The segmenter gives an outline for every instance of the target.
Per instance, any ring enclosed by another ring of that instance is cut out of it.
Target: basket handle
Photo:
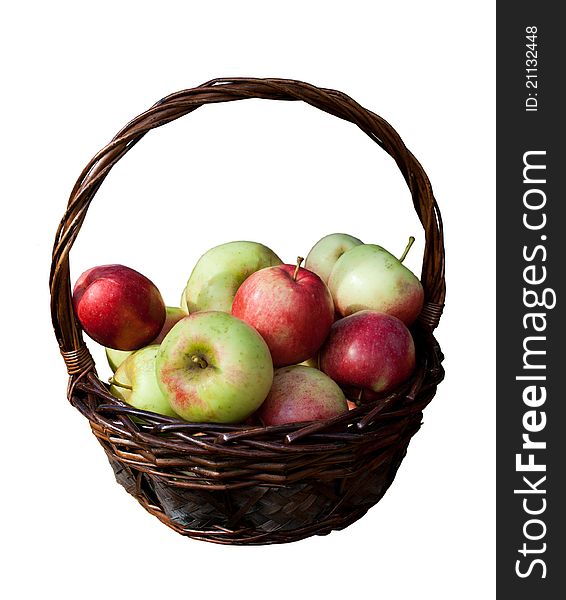
[[[91,201],[112,167],[150,130],[159,127],[191,112],[204,105],[253,98],[292,101],[300,100],[330,114],[355,124],[395,160],[404,177],[412,196],[414,207],[425,231],[425,245],[421,277],[425,293],[425,304],[419,320],[430,332],[437,326],[443,309],[445,294],[443,230],[441,216],[428,178],[422,167],[405,145],[397,133],[384,119],[361,106],[347,95],[335,90],[321,88],[299,81],[282,79],[235,78],[231,79],[214,79],[198,87],[171,94],[131,121],[102,149],[90,161],[80,175],[71,193],[67,208],[58,228],[53,249],[50,277],[51,313],[55,333],[70,376],[78,376],[94,369],[94,363],[83,340],[81,328],[73,313],[69,263],[69,253],[82,225]]]

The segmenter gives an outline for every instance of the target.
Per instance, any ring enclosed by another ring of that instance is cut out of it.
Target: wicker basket
[[[292,80],[239,78],[215,80],[168,96],[129,123],[85,167],[73,189],[54,244],[50,281],[52,321],[69,376],[68,399],[87,419],[107,455],[118,482],[149,512],[176,531],[191,538],[226,544],[267,544],[288,542],[341,529],[356,521],[378,502],[392,482],[412,436],[419,430],[423,411],[443,377],[442,354],[432,333],[441,315],[445,295],[443,235],[440,214],[426,174],[391,126],[384,119],[365,109],[343,93]],[[129,407],[109,394],[108,386],[99,379],[72,308],[68,257],[91,201],[112,167],[148,132],[208,104],[246,99],[299,100],[353,123],[394,158],[407,183],[426,238],[421,278],[425,293],[425,305],[417,323],[412,328],[417,350],[417,367],[413,376],[399,390],[330,420],[291,426],[258,427],[187,423]]]

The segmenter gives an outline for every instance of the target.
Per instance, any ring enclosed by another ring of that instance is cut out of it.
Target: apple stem
[[[412,236],[410,236],[406,247],[402,255],[399,260],[402,263],[406,257],[414,242],[415,242],[415,238]]]
[[[204,369],[208,367],[208,365],[207,361],[203,358],[197,355],[193,355],[191,358],[192,362],[199,365],[201,367],[200,368]]]
[[[126,389],[131,391],[133,389],[132,386],[129,386],[125,384],[119,382],[112,377],[109,378],[109,383],[114,386],[119,388]]]
[[[296,280],[300,266],[304,259],[303,257],[298,256],[297,258],[297,262],[294,273],[293,274],[293,281],[297,281]]]

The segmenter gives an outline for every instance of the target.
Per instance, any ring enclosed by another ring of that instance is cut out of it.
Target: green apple
[[[134,351],[125,351],[117,350],[110,348],[105,348],[106,357],[109,365],[114,373],[120,366]]]
[[[336,262],[331,272],[328,284],[337,310],[343,317],[365,309],[370,309],[395,316],[408,325],[415,321],[422,309],[424,294],[420,281],[402,262],[414,238],[412,238],[402,257],[398,259],[381,246],[370,244],[356,246],[345,252]]]
[[[314,245],[307,256],[305,264],[305,268],[315,273],[327,284],[332,269],[337,260],[348,250],[353,247],[364,243],[360,240],[350,235],[342,233],[333,233],[322,238]]]
[[[236,241],[217,246],[206,252],[198,261],[191,274],[183,293],[184,301],[190,313],[208,310],[215,310],[230,312],[233,299],[239,287],[248,276],[263,268],[283,264],[278,256],[266,246],[255,242],[243,241]]]
[[[160,344],[163,339],[176,322],[188,315],[188,311],[177,307],[166,307],[166,316],[165,321],[159,334],[150,344]],[[113,372],[115,372],[125,359],[133,353],[133,351],[122,351],[109,348],[105,348],[106,355],[109,365]]]
[[[155,363],[159,345],[151,345],[131,353],[120,365],[111,380],[110,392],[115,396],[136,408],[168,416],[177,416],[171,407],[168,397],[163,393],[157,381]]]
[[[273,380],[273,364],[267,344],[256,330],[239,319],[227,313],[219,311],[205,311],[194,313],[178,322],[164,339],[157,354],[156,365],[157,378],[162,391],[167,396],[175,412],[188,421],[203,422],[235,423],[244,420],[258,408],[267,396]]]

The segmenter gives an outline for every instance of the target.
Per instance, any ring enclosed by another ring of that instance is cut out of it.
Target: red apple
[[[264,425],[280,425],[290,423],[327,419],[347,411],[348,407],[345,397],[339,386],[326,375],[317,369],[301,365],[279,368],[275,372],[271,389],[267,397],[258,410],[258,415]]]
[[[232,307],[232,314],[246,322],[257,330],[266,341],[272,356],[274,366],[279,367],[299,363],[314,356],[325,339],[334,320],[334,307],[331,295],[325,283],[315,273],[300,267],[301,258],[296,265],[279,265],[262,269],[249,276],[240,287],[235,295]]]
[[[84,330],[90,337],[104,346],[118,350],[135,350],[149,344],[159,333],[164,323],[166,315],[165,306],[159,290],[148,278],[136,271],[123,265],[114,264],[95,267],[84,272],[76,281],[73,292],[73,305],[75,313]]]
[[[407,379],[415,368],[415,348],[411,334],[405,324],[397,317],[370,310],[363,310],[335,322],[325,343],[320,352],[320,368],[340,385],[366,388],[375,392],[389,391]]]

